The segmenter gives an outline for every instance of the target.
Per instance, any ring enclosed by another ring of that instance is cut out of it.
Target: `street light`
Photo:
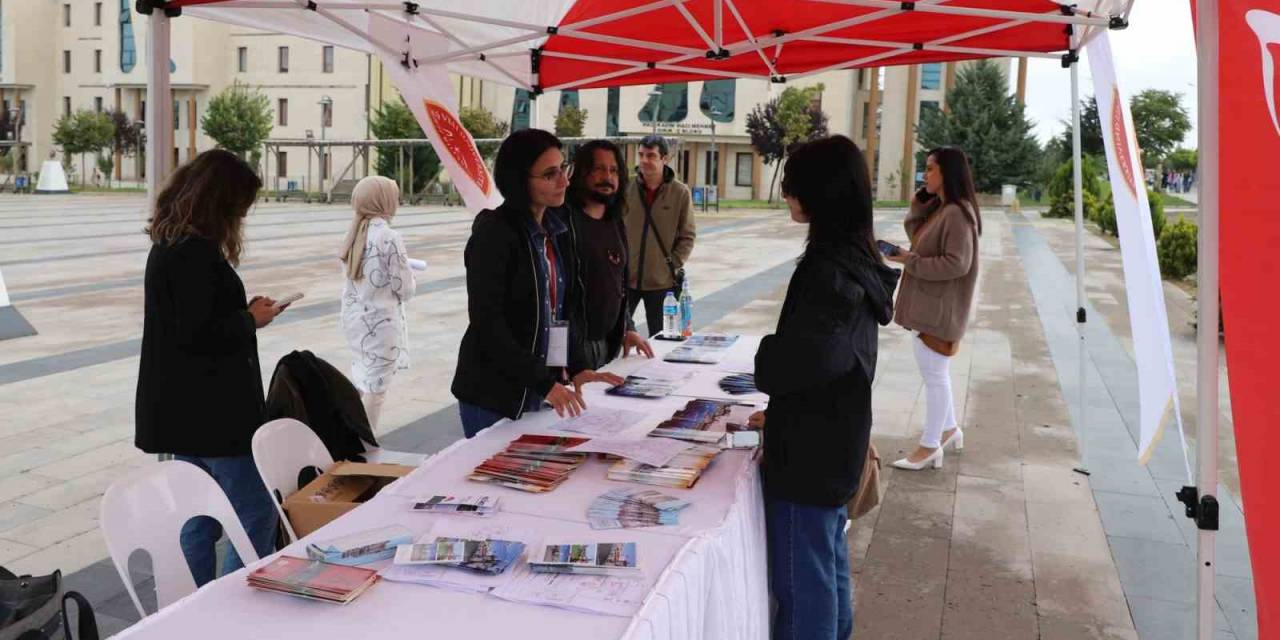
[[[326,127],[329,126],[329,122],[333,100],[325,94],[318,103],[321,107],[320,138],[323,142],[326,137]],[[318,150],[318,154],[321,166],[320,170],[321,188],[324,189],[324,180],[327,179],[326,147],[322,144]]]
[[[717,205],[716,209],[719,210],[718,206],[719,194],[718,190],[719,176],[719,155],[716,143],[715,127],[716,117],[722,115],[718,105],[712,104],[711,108],[708,114],[710,122],[711,134],[711,164],[709,174],[713,175],[712,185],[715,189]],[[707,210],[709,198],[704,195],[703,202],[705,212]]]
[[[663,94],[662,91],[655,86],[648,94],[653,105],[651,116],[652,129],[655,135],[657,131],[658,114],[660,99]]]

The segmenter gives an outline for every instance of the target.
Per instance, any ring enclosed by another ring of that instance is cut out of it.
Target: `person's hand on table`
[[[623,342],[623,358],[628,357],[631,350],[634,348],[638,354],[642,354],[647,358],[652,359],[654,355],[653,351],[647,340],[637,331],[632,330],[626,332]]]
[[[585,409],[585,404],[580,392],[575,392],[570,390],[562,384],[556,382],[546,396],[545,401],[556,411],[557,415],[563,418],[567,414],[571,417],[578,417]]]
[[[765,412],[761,411],[760,412],[756,412],[751,415],[748,420],[748,425],[754,429],[764,429],[766,420]]]
[[[589,383],[598,382],[609,384],[611,386],[616,386],[623,383],[624,379],[616,374],[596,371],[588,369],[582,371],[575,375],[572,382],[579,395],[581,394],[584,386]]]
[[[274,307],[275,301],[268,297],[260,296],[255,296],[249,301],[248,310],[253,318],[256,328],[262,328],[268,325],[283,309],[278,309]]]

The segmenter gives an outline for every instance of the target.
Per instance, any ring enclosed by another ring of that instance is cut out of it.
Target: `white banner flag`
[[[476,147],[474,140],[462,125],[457,116],[458,107],[454,87],[443,64],[419,65],[412,61],[448,52],[448,42],[445,38],[410,26],[372,11],[369,15],[369,34],[376,42],[401,54],[393,55],[384,49],[379,52],[381,62],[438,154],[453,183],[469,209],[475,212],[498,206],[502,201],[486,165]],[[408,52],[408,66],[404,56]]]
[[[1139,462],[1146,464],[1163,433],[1164,424],[1172,405],[1176,419],[1180,421],[1176,383],[1166,309],[1143,170],[1127,100],[1119,89],[1108,34],[1103,32],[1088,45],[1087,50],[1105,145],[1121,251],[1129,314],[1139,383],[1140,423]]]

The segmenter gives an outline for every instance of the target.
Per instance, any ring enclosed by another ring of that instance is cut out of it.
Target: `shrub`
[[[1197,240],[1198,230],[1197,225],[1184,219],[1179,219],[1164,229],[1157,243],[1157,253],[1161,271],[1164,276],[1171,279],[1182,279],[1196,272],[1197,266]]]
[[[1163,230],[1166,225],[1167,219],[1164,213],[1163,198],[1156,192],[1148,190],[1147,194],[1149,199],[1150,211],[1153,233],[1154,238],[1158,241],[1162,234]]]
[[[1050,208],[1044,215],[1044,217],[1074,219],[1074,195],[1069,189],[1067,192],[1061,193],[1053,198]],[[1096,221],[1099,214],[1099,209],[1102,201],[1090,191],[1084,190],[1082,199],[1085,219]]]

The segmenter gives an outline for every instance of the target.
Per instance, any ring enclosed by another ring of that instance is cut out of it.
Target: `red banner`
[[[1280,169],[1275,168],[1280,155],[1280,122],[1276,91],[1277,83],[1275,59],[1280,58],[1280,3],[1275,0],[1220,0],[1219,32],[1220,62],[1216,80],[1219,92],[1220,279],[1231,402],[1247,531],[1253,569],[1260,638],[1280,638],[1280,463],[1273,458],[1280,452],[1280,405],[1277,401],[1277,368],[1280,363],[1280,301],[1273,288],[1280,279]],[[1210,163],[1215,159],[1202,157],[1201,162]]]

